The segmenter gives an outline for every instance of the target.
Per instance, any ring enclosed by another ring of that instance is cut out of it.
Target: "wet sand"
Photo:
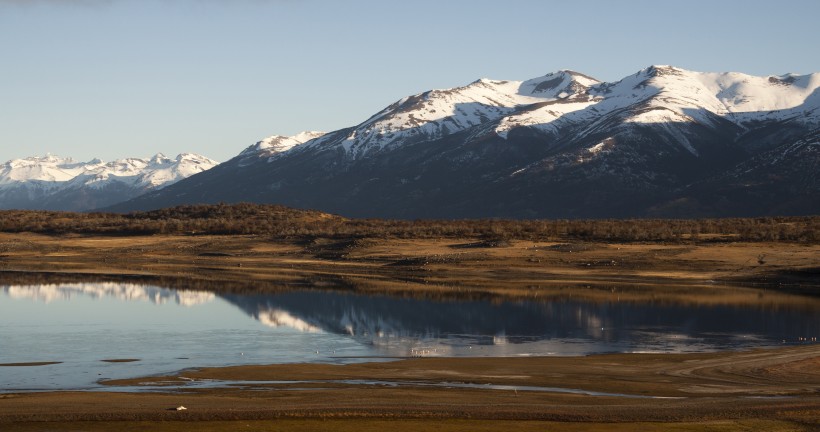
[[[5,430],[37,430],[35,426],[91,425],[87,430],[101,430],[115,424],[166,421],[196,422],[196,429],[227,430],[249,420],[260,426],[310,429],[310,419],[322,420],[324,426],[367,428],[388,421],[398,430],[438,422],[443,430],[473,429],[471,421],[482,420],[482,425],[534,427],[566,422],[585,425],[590,429],[641,424],[644,430],[662,430],[673,423],[682,430],[730,430],[765,427],[769,430],[813,430],[820,427],[820,344],[797,347],[709,354],[615,354],[581,357],[485,358],[424,358],[385,363],[371,363],[344,365],[301,364],[213,368],[184,372],[176,376],[110,381],[106,385],[153,385],[162,381],[172,384],[190,380],[303,381],[299,383],[233,385],[223,388],[176,391],[173,387],[158,393],[66,392],[0,395],[0,426]],[[635,397],[606,397],[539,391],[484,389],[479,386],[486,383],[567,388],[642,396]],[[400,386],[345,384],[338,380],[360,380],[400,381]],[[474,382],[479,388],[455,388],[418,385],[419,383]],[[159,430],[175,430],[172,423]],[[188,408],[183,411],[171,410],[179,405]]]
[[[732,396],[761,397],[811,395],[820,389],[820,344],[808,344],[804,346],[732,352],[691,354],[603,354],[580,357],[458,358],[418,358],[389,362],[360,363],[344,365],[320,364],[284,364],[206,368],[184,372],[176,376],[105,381],[106,385],[138,385],[146,383],[183,383],[190,380],[251,381],[312,381],[375,380],[400,382],[439,383],[451,382],[485,384],[553,387],[643,396],[691,398],[705,396]]]

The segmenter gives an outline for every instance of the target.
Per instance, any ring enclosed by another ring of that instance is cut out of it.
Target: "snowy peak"
[[[760,77],[734,72],[713,73],[695,72],[671,66],[652,66],[613,84],[601,84],[594,89],[603,99],[601,107],[620,107],[631,104],[635,105],[633,122],[643,123],[695,122],[714,127],[715,119],[722,118],[746,130],[751,122],[780,121],[798,117],[802,123],[817,125],[820,121],[818,87],[820,83],[820,74],[772,76]]]
[[[809,108],[818,109],[818,87],[820,87],[820,73],[805,75],[790,74],[779,76],[758,77],[734,72],[727,73],[695,73],[701,81],[726,107],[728,112],[739,113],[766,112],[788,110],[800,107],[808,103],[813,105]]]
[[[722,113],[764,112],[791,109],[804,105],[812,96],[816,97],[817,91],[820,86],[820,73],[805,75],[788,74],[780,76],[769,76],[761,77],[735,72],[712,73],[691,71],[671,66],[659,66],[655,65],[645,69],[615,84],[603,84],[603,90],[618,88],[622,91],[627,90],[623,84],[631,85],[633,91],[649,87],[658,93],[669,95],[709,108],[717,102],[723,108]]]
[[[652,65],[638,72],[648,77],[658,77],[670,75],[679,75],[683,72],[689,72],[685,70],[671,65]]]
[[[258,152],[268,156],[289,150],[294,147],[301,144],[324,135],[324,132],[310,131],[304,131],[292,136],[281,136],[277,135],[266,138],[256,143],[256,145],[251,147]]]
[[[72,159],[50,155],[11,160],[0,166],[0,208],[46,208],[84,210],[95,208],[98,200],[89,198],[89,195],[106,195],[104,202],[129,199],[145,191],[159,189],[195,174],[202,172],[215,166],[217,162],[202,156],[190,153],[182,153],[173,160],[160,153],[150,158],[125,158],[106,163],[96,158],[86,162],[77,162]],[[80,194],[73,202],[65,203],[73,194]],[[58,200],[62,203],[49,208],[51,200]]]
[[[84,164],[74,164],[74,176],[65,180],[66,184],[72,187],[81,187],[85,186],[99,188],[107,186],[109,182],[118,182],[141,188],[153,189],[162,187],[216,166],[217,162],[203,156],[190,153],[183,153],[172,159],[159,153],[148,159],[134,158],[125,158],[106,163],[96,159]]]
[[[758,77],[739,73],[712,73],[694,72],[668,65],[655,65],[641,70],[616,82],[608,83],[579,82],[586,87],[585,97],[571,95],[561,104],[537,105],[501,119],[494,131],[503,138],[514,128],[525,127],[547,134],[554,134],[564,126],[573,125],[583,128],[578,133],[582,136],[601,131],[613,122],[612,116],[619,116],[626,124],[663,125],[671,126],[696,123],[710,128],[720,127],[723,122],[734,123],[739,130],[748,130],[755,123],[793,119],[809,127],[820,126],[820,90],[820,74]],[[533,81],[528,88],[549,88],[553,93],[548,96],[560,96],[555,91],[567,87],[566,76],[548,76]],[[681,135],[677,140],[687,148],[687,139]]]
[[[521,84],[518,93],[522,95],[537,97],[548,99],[565,99],[574,97],[585,94],[590,87],[600,83],[598,80],[574,71],[567,70],[563,70],[558,72],[548,74],[544,76],[526,81]]]
[[[57,182],[67,181],[82,173],[87,169],[101,164],[100,160],[93,160],[85,164],[81,163],[76,163],[72,158],[62,158],[58,156],[48,154],[41,157],[35,156],[22,159],[17,159],[8,161],[0,167],[0,186],[13,183],[30,181]]]
[[[553,73],[528,81],[495,80],[483,78],[464,86],[450,89],[433,90],[403,98],[386,108],[352,130],[341,144],[347,154],[354,159],[390,147],[399,147],[404,143],[435,140],[473,127],[498,121],[531,105],[563,100],[573,100],[577,97],[587,98],[587,90],[599,81],[579,73],[565,70]]]
[[[277,154],[285,152],[297,146],[325,135],[325,132],[311,131],[304,131],[292,136],[284,136],[276,135],[265,138],[248,147],[240,153],[239,157],[244,160],[243,164],[252,162],[254,158],[269,158]]]
[[[161,153],[157,153],[157,154],[150,158],[149,163],[151,165],[159,165],[171,162],[171,160]]]
[[[718,127],[725,121],[735,124],[739,130],[748,130],[750,122],[785,120],[799,115],[802,123],[820,123],[820,96],[817,91],[820,74],[757,77],[736,73],[701,73],[667,65],[652,65],[616,82],[606,83],[575,71],[562,70],[524,81],[480,79],[461,87],[428,91],[400,99],[360,124],[340,134],[331,134],[300,149],[340,147],[349,159],[354,160],[411,144],[438,140],[447,136],[468,131],[466,139],[491,134],[506,139],[512,129],[527,128],[535,132],[554,136],[567,127],[576,127],[582,137],[599,131],[611,124],[615,115],[627,124],[674,124],[697,123],[709,127]],[[261,148],[269,148],[270,154],[281,153],[294,146],[288,137],[272,137],[245,152],[259,152]],[[680,143],[694,153],[683,135]]]
[[[207,170],[217,165],[218,162],[197,154],[189,153],[183,153],[171,159],[159,154],[153,158],[143,170],[137,174],[137,185],[151,189],[158,189],[174,183],[183,179]]]

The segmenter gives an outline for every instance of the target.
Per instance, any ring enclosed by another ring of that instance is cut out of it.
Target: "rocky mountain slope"
[[[160,189],[185,178],[216,166],[217,162],[196,154],[184,153],[171,160],[160,153],[149,159],[128,158],[106,163],[96,159],[86,162],[77,162],[70,158],[63,158],[51,155],[12,160],[0,166],[0,209],[38,209],[83,211],[106,206],[131,199],[148,191]]]
[[[436,218],[492,217],[536,218],[745,216],[820,213],[820,188],[817,177],[820,165],[820,74],[757,77],[739,73],[700,73],[669,66],[652,66],[610,84],[573,71],[560,71],[526,81],[478,80],[463,87],[430,91],[401,99],[356,126],[320,135],[305,134],[289,139],[279,137],[265,145],[258,144],[216,168],[118,206],[114,210],[150,209],[178,204],[248,201],[317,209],[357,217]]]

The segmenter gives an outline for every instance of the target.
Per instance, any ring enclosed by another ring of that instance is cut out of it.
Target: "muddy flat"
[[[608,427],[647,424],[650,430],[661,430],[674,424],[677,430],[732,430],[765,426],[771,430],[814,430],[820,423],[820,346],[810,346],[708,354],[619,354],[578,357],[412,359],[386,363],[370,363],[339,366],[315,364],[253,366],[201,369],[172,376],[113,381],[105,384],[138,386],[206,380],[242,381],[218,388],[139,393],[69,392],[1,395],[0,420],[4,430],[36,430],[35,426],[72,424],[98,431],[115,424],[168,421],[195,422],[198,430],[226,430],[247,421],[258,426],[305,428],[316,425],[305,419],[321,419],[341,428],[371,428],[388,422],[400,430],[421,424],[436,424],[449,431],[477,424],[530,427],[570,422],[585,430]],[[521,385],[604,392],[620,395],[601,396],[544,390],[515,390]],[[391,381],[399,385],[344,384],[344,380]],[[445,383],[477,383],[471,388],[449,386]],[[172,422],[159,430],[177,430]],[[187,407],[184,411],[170,410],[179,406]],[[498,389],[502,383],[510,388]]]

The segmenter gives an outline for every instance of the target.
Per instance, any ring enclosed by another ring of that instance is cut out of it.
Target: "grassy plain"
[[[690,244],[638,243],[575,243],[514,240],[492,243],[469,238],[420,239],[378,238],[284,240],[255,235],[204,236],[160,235],[142,236],[52,235],[0,233],[0,280],[21,283],[96,278],[141,279],[179,288],[192,287],[225,291],[262,291],[298,287],[339,288],[418,296],[518,296],[522,297],[578,295],[584,297],[639,299],[663,294],[665,298],[706,302],[742,301],[744,293],[731,288],[742,285],[768,289],[765,295],[786,292],[815,295],[820,291],[820,244],[760,242],[749,243],[723,242]]]

